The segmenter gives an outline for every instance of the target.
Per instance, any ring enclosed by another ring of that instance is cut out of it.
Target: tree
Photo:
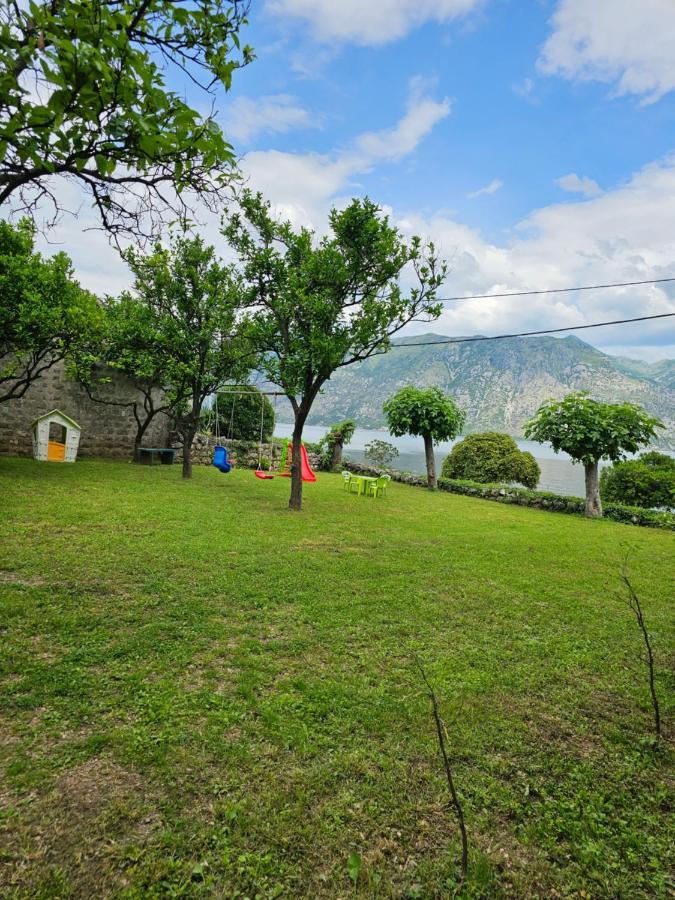
[[[542,404],[534,416],[525,426],[525,436],[540,442],[549,442],[556,452],[565,451],[574,461],[582,463],[585,471],[586,513],[588,517],[602,517],[598,472],[600,459],[619,460],[627,453],[634,453],[654,437],[657,429],[664,427],[660,420],[651,416],[638,405],[630,403],[612,404],[594,400],[584,392],[575,392],[560,400],[551,399]]]
[[[317,394],[336,370],[388,350],[390,337],[411,321],[436,319],[442,308],[435,298],[447,270],[439,263],[432,244],[424,248],[417,236],[407,244],[376,205],[367,199],[352,201],[343,211],[333,209],[329,215],[330,233],[319,241],[309,229],[294,230],[290,223],[276,221],[262,196],[244,192],[240,201],[240,211],[228,216],[222,231],[242,262],[249,307],[248,326],[254,343],[262,353],[262,365],[269,380],[281,387],[293,407],[291,509],[301,509],[302,489],[300,448],[304,426]],[[406,296],[399,284],[399,275],[409,265],[416,284]]]
[[[438,387],[423,389],[408,385],[385,402],[383,408],[390,432],[394,437],[409,434],[415,436],[422,436],[424,440],[428,485],[429,489],[436,490],[437,484],[433,446],[439,441],[454,439],[461,432],[465,419],[465,413],[457,407],[451,398],[446,396]]]
[[[94,344],[99,336],[103,315],[94,295],[82,289],[73,276],[72,263],[64,252],[46,259],[34,250],[34,228],[28,220],[23,220],[16,226],[0,221],[0,402],[21,398],[34,381],[55,364]]]
[[[259,441],[261,432],[261,411],[263,420],[262,442],[269,442],[273,435],[275,424],[275,413],[272,403],[255,385],[226,385],[217,397],[218,430],[221,436],[247,441]],[[216,427],[214,418],[212,428]],[[216,409],[212,410],[215,417]]]
[[[675,459],[665,454],[653,451],[641,454],[638,459],[617,462],[602,471],[600,478],[600,493],[603,500],[616,502],[648,508],[661,507],[675,508]]]
[[[531,453],[519,450],[515,441],[509,435],[495,432],[469,434],[455,445],[443,463],[442,470],[442,477],[470,480],[482,483],[508,483],[517,482],[529,488],[535,488],[540,478],[540,468]]]
[[[240,47],[238,32],[244,23],[248,4],[232,0],[33,0],[2,0],[0,7],[0,204],[12,198],[13,204],[33,213],[42,200],[51,199],[57,216],[62,204],[53,189],[53,176],[74,180],[89,194],[104,226],[112,235],[157,233],[167,218],[185,220],[189,213],[187,199],[191,194],[217,210],[223,187],[232,180],[235,157],[213,115],[204,115],[189,106],[178,92],[168,89],[167,80],[176,74],[188,77],[193,91],[210,96],[218,85],[229,89],[234,70],[252,59],[252,50]]]
[[[339,470],[342,462],[342,457],[344,445],[349,443],[356,429],[356,425],[353,420],[348,419],[332,426],[319,443],[319,447],[322,461],[322,465],[326,470],[334,472]]]
[[[173,331],[173,321],[165,316],[160,315],[156,309],[129,293],[123,293],[119,299],[109,298],[105,302],[105,333],[99,346],[86,354],[80,354],[77,363],[77,375],[92,400],[107,405],[128,407],[132,412],[136,425],[133,454],[135,462],[139,462],[139,451],[148,428],[157,416],[162,414],[172,419],[187,399],[188,386],[185,378],[176,382],[169,379],[174,373],[167,365],[167,355],[170,350]],[[110,368],[120,372],[133,384],[138,396],[129,401],[118,401],[102,396],[104,385],[110,381]]]
[[[380,468],[387,468],[392,461],[399,456],[399,452],[396,446],[388,442],[376,439],[365,445],[365,450],[364,455],[367,460]]]
[[[194,437],[199,427],[201,411],[206,397],[215,392],[226,382],[244,380],[254,360],[250,349],[239,332],[237,319],[241,298],[241,288],[235,269],[216,260],[214,248],[205,245],[201,238],[182,234],[173,240],[169,249],[157,245],[153,253],[146,255],[132,249],[125,254],[135,278],[134,289],[140,301],[148,307],[161,330],[166,384],[183,387],[188,406],[178,422],[183,439],[183,477],[188,478],[192,475],[191,450]]]

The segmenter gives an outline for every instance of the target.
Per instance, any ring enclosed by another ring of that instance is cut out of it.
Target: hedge
[[[438,483],[439,490],[493,501],[570,514],[585,514],[585,499],[565,496],[547,492],[496,484],[487,484],[455,479],[439,478]],[[666,529],[675,531],[675,514],[614,503],[603,504],[604,518],[628,524]],[[356,473],[378,475],[385,473],[390,475],[393,480],[415,486],[427,487],[427,481],[425,477],[406,472],[379,469],[358,463],[346,461],[345,468]]]

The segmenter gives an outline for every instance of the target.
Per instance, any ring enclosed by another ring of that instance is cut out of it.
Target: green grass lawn
[[[412,658],[417,652],[438,692],[469,832],[471,871],[463,897],[667,897],[673,753],[652,746],[650,707],[639,633],[626,605],[617,597],[619,568],[626,549],[659,658],[659,690],[666,731],[673,732],[672,664],[675,539],[672,534],[392,485],[388,497],[376,501],[344,494],[339,476],[324,475],[305,489],[305,509],[299,514],[287,511],[288,480],[257,481],[250,472],[197,468],[192,482],[182,481],[179,468],[82,461],[70,466],[0,458],[0,895],[23,897],[451,897],[458,883],[459,840],[448,799],[430,708]]]

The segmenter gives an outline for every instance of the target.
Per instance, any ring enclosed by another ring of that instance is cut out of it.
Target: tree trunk
[[[330,471],[335,472],[339,470],[342,460],[343,448],[343,444],[342,440],[336,440],[336,441],[332,449],[330,464]]]
[[[183,430],[183,457],[182,476],[184,479],[188,479],[192,477],[192,462],[191,453],[192,445],[196,431],[196,429],[191,425]]]
[[[140,463],[140,449],[144,435],[152,420],[152,416],[143,422],[137,424],[137,430],[134,445],[134,463]]]
[[[437,487],[437,481],[434,455],[433,442],[431,435],[425,433],[424,439],[426,463],[428,486],[430,490],[435,490]]]
[[[597,460],[592,463],[584,464],[585,474],[585,484],[586,496],[585,515],[588,517],[602,517],[602,508],[599,490],[599,465]]]
[[[192,475],[192,463],[191,452],[193,441],[198,429],[201,411],[201,402],[193,395],[192,408],[189,416],[185,421],[185,426],[183,432],[183,459],[182,478],[189,479]]]
[[[302,435],[306,414],[300,410],[296,413],[292,441],[291,489],[291,493],[289,503],[289,508],[295,510],[300,510],[302,506],[302,474],[301,457]]]

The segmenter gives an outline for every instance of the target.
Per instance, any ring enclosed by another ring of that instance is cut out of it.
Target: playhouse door
[[[65,457],[65,444],[53,441],[48,441],[48,453],[47,457],[48,461],[64,461]]]
[[[58,461],[62,462],[65,460],[66,438],[66,428],[58,423],[52,422],[50,426],[48,445],[48,452],[47,457],[48,461]]]

